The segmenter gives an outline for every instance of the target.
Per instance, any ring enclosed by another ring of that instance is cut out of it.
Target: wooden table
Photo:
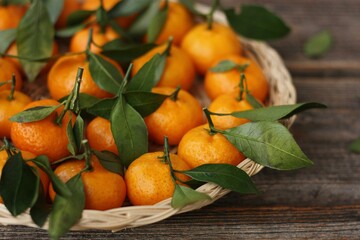
[[[300,115],[292,129],[293,134],[304,151],[315,163],[314,167],[290,172],[282,172],[265,169],[252,178],[263,194],[256,196],[244,196],[232,193],[213,204],[200,210],[172,217],[159,223],[139,228],[126,230],[115,233],[100,231],[70,232],[63,239],[217,239],[360,239],[360,155],[350,153],[347,148],[351,141],[360,136],[360,36],[359,32],[360,14],[360,0],[335,1],[331,0],[294,0],[290,1],[276,0],[248,0],[243,2],[263,4],[283,17],[292,28],[292,32],[287,38],[269,43],[281,54],[293,77],[298,93],[298,102],[317,101],[327,104],[329,108],[325,110],[313,110]],[[322,58],[317,60],[308,60],[302,53],[303,43],[309,36],[323,29],[330,30],[335,40],[332,50]],[[17,226],[0,226],[0,239],[47,239],[47,232],[40,230]],[[236,6],[240,1],[222,0],[225,6]],[[202,0],[201,2],[209,3],[209,0]]]

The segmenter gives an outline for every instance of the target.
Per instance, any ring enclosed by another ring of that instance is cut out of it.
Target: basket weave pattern
[[[71,230],[77,230],[96,229],[118,231],[125,228],[131,228],[146,225],[160,221],[173,215],[198,209],[210,204],[230,192],[212,183],[207,183],[196,190],[207,194],[213,199],[192,204],[180,209],[175,209],[171,207],[171,198],[150,206],[130,206],[113,209],[105,211],[89,210],[84,210],[82,218]],[[268,105],[273,105],[294,104],[296,101],[296,92],[290,76],[281,59],[277,53],[265,43],[243,39],[241,40],[247,56],[256,61],[261,67],[269,83],[270,88]],[[21,225],[33,227],[37,227],[32,221],[28,211],[15,218],[10,214],[3,204],[0,204],[0,224],[7,225]],[[263,167],[249,159],[245,159],[238,166],[250,176],[254,175],[260,171]],[[209,101],[205,94],[201,85],[198,81],[193,88],[192,91],[201,102],[203,106],[208,106]],[[45,84],[40,88],[34,89],[30,83],[26,87],[26,91],[30,93],[38,99],[46,88]],[[225,17],[221,12],[216,12],[214,19],[218,22],[226,23]],[[208,11],[208,7],[203,5],[196,5],[199,10]],[[294,122],[294,117],[283,123],[288,127]],[[43,229],[47,229],[48,225],[46,223]]]

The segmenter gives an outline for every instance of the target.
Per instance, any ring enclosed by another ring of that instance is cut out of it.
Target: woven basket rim
[[[230,192],[230,190],[224,189],[212,183],[206,183],[196,190],[207,194],[213,199],[192,204],[180,209],[175,209],[171,207],[171,197],[153,205],[143,206],[127,206],[103,211],[95,210],[84,210],[82,218],[71,230],[82,230],[93,229],[117,231],[122,229],[142,226],[158,222],[174,215],[198,209],[208,205]],[[269,82],[270,90],[269,105],[290,104],[296,103],[296,92],[290,75],[278,53],[264,42],[249,40],[242,37],[240,40],[246,52],[246,55],[256,61],[261,67]],[[5,225],[19,225],[40,228],[32,222],[29,210],[17,217],[13,217],[8,211],[3,204],[0,204],[0,224]],[[243,169],[250,177],[256,174],[264,167],[247,158],[236,167]],[[227,24],[226,18],[222,12],[216,11],[214,17],[216,22]],[[201,11],[208,11],[210,7],[203,4],[198,3],[194,6]],[[282,123],[286,126],[290,128],[295,118],[293,117]],[[43,226],[43,230],[48,228],[48,222]]]

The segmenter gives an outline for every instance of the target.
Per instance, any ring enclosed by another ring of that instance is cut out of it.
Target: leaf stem
[[[213,135],[217,133],[221,133],[222,131],[219,130],[214,127],[214,124],[211,118],[211,114],[213,114],[205,107],[204,109],[203,107],[203,112],[204,112],[209,124],[209,130],[210,128],[209,132],[212,136]]]
[[[181,88],[179,85],[174,92],[170,95],[170,99],[175,102],[177,101],[179,92],[180,92]]]
[[[165,163],[169,165],[169,166],[171,177],[175,185],[177,184],[176,181],[177,179],[174,172],[171,161],[170,157],[169,148],[168,137],[166,136],[164,136],[164,154],[161,158],[163,159]]]
[[[87,139],[83,139],[85,140],[82,140],[82,143],[84,147],[85,163],[85,169],[84,167],[83,171],[90,171],[94,168],[93,167],[91,163],[91,160],[92,152]]]
[[[56,119],[56,123],[60,126],[65,115],[68,110],[72,110],[75,114],[78,114],[80,110],[79,97],[80,87],[82,79],[82,77],[84,69],[80,67],[79,66],[77,73],[77,75],[75,81],[75,85],[71,93],[68,97],[66,101],[65,100],[65,105],[63,110],[58,118]]]
[[[167,57],[171,56],[171,50],[173,39],[173,38],[171,35],[168,40],[167,46],[163,53],[163,55],[165,55]]]
[[[7,99],[10,101],[14,100],[14,95],[16,82],[16,78],[14,72],[12,75],[11,84],[11,88],[10,93]]]
[[[89,31],[88,39],[85,52],[86,52],[87,58],[88,62],[89,60],[89,54],[91,50],[90,51],[92,41],[93,29],[94,28],[90,28]]]
[[[211,9],[209,13],[206,15],[207,19],[207,29],[210,30],[212,29],[213,21],[213,16],[216,9],[218,8],[219,4],[219,0],[213,0],[212,3]]]

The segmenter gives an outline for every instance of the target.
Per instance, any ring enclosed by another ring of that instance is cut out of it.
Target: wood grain
[[[266,169],[252,178],[262,193],[258,195],[243,196],[231,193],[215,203],[200,210],[175,216],[156,224],[135,229],[130,229],[115,233],[100,231],[70,232],[63,239],[216,239],[360,239],[360,155],[350,153],[347,148],[350,142],[360,135],[360,34],[358,30],[360,19],[360,1],[356,0],[335,1],[331,0],[320,0],[316,1],[304,0],[285,1],[281,0],[248,0],[244,1],[222,0],[224,6],[236,6],[243,3],[262,4],[282,16],[293,30],[287,38],[269,43],[282,55],[294,78],[294,82],[297,89],[299,102],[316,101],[328,104],[328,110],[313,110],[299,115],[291,131],[304,151],[315,163],[313,167],[297,171],[283,172]],[[302,52],[302,45],[308,37],[323,29],[329,29],[335,38],[334,45],[330,52],[320,59],[316,60],[307,59]],[[48,239],[46,231],[26,227],[14,226],[0,226],[0,239]],[[200,0],[199,2],[209,3],[211,0]]]

